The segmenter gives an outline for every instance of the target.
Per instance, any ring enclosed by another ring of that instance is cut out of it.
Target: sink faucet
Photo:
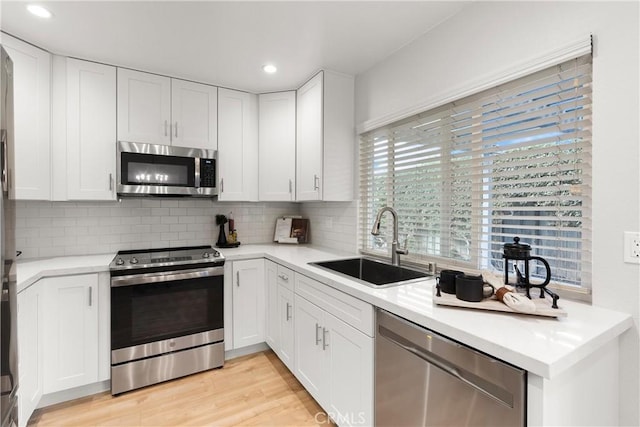
[[[387,206],[380,209],[377,214],[373,227],[370,233],[375,236],[379,235],[380,231],[380,221],[382,216],[384,212],[390,212],[393,218],[393,238],[391,252],[391,261],[393,265],[400,266],[400,259],[399,255],[401,254],[405,255],[408,254],[408,250],[406,248],[406,240],[404,249],[398,249],[398,225],[397,212],[392,208]]]

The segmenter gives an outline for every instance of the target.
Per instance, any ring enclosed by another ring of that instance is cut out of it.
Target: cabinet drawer
[[[284,267],[280,265],[277,265],[277,283],[283,286],[292,291],[293,291],[294,271],[288,268]]]
[[[374,337],[374,313],[373,306],[363,301],[335,289],[329,286],[300,274],[295,273],[295,293],[301,296],[325,310],[341,320],[371,337]]]

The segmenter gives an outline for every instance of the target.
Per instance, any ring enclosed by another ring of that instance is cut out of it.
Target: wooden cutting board
[[[567,317],[567,312],[563,310],[560,305],[558,309],[551,308],[552,302],[551,298],[541,298],[531,297],[536,307],[535,313],[523,313],[515,311],[505,304],[497,300],[494,295],[479,302],[470,302],[458,299],[455,295],[442,292],[440,297],[437,296],[437,290],[435,286],[433,299],[436,304],[441,305],[476,309],[505,312],[516,314],[541,316],[550,317]]]

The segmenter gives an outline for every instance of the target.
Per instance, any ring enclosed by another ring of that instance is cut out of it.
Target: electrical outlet
[[[624,232],[624,263],[635,263],[640,264],[640,232]]]

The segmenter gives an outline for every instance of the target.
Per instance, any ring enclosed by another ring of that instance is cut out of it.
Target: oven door
[[[111,277],[111,337],[112,363],[121,363],[123,355],[128,355],[125,359],[137,359],[140,355],[147,357],[164,351],[159,346],[175,351],[183,347],[202,345],[212,340],[223,341],[223,267],[210,267],[210,268],[139,274]]]

